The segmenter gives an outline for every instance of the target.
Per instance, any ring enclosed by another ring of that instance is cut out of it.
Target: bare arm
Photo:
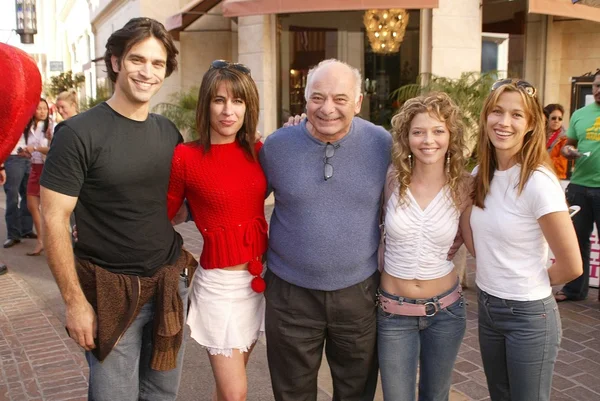
[[[470,225],[470,220],[472,208],[472,205],[469,205],[463,212],[460,217],[459,230],[462,236],[465,245],[470,254],[474,257],[476,257],[475,252],[472,231]]]
[[[581,156],[577,150],[577,146],[578,142],[576,139],[568,138],[567,139],[566,143],[561,149],[561,153],[565,158],[570,159],[575,159]]]
[[[88,351],[95,348],[94,338],[96,337],[97,327],[96,315],[92,307],[86,298],[81,288],[75,268],[74,258],[69,227],[69,218],[76,205],[77,198],[58,193],[41,186],[42,228],[43,240],[46,249],[48,262],[66,306],[66,325],[70,336],[81,346]]]
[[[565,283],[578,277],[583,273],[582,261],[574,228],[568,212],[555,212],[544,215],[538,219],[541,229],[555,257],[556,261],[548,270],[551,285],[555,285]]]

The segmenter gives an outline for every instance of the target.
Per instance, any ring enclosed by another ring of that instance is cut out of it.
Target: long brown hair
[[[554,172],[546,148],[546,128],[545,119],[542,108],[535,94],[530,94],[519,84],[525,82],[513,80],[494,89],[488,96],[484,103],[479,123],[478,148],[478,162],[479,168],[475,180],[474,205],[484,209],[485,198],[489,192],[492,180],[498,165],[495,149],[489,138],[487,130],[487,118],[497,104],[501,95],[507,92],[515,92],[519,94],[523,102],[525,116],[527,120],[527,131],[524,137],[522,146],[518,153],[514,156],[516,163],[522,165],[518,185],[518,194],[521,194],[528,180],[536,169],[543,165]]]
[[[450,157],[449,168],[446,173],[448,186],[450,187],[452,199],[456,207],[459,208],[463,200],[468,177],[465,173],[465,159],[464,155],[465,143],[464,135],[465,129],[459,108],[445,92],[434,92],[429,94],[413,98],[407,101],[400,110],[392,119],[392,135],[393,139],[392,158],[392,163],[396,171],[396,178],[399,184],[399,199],[401,204],[406,201],[406,192],[411,182],[412,167],[409,160],[411,153],[409,142],[409,134],[412,121],[417,115],[426,112],[445,124],[450,134],[449,144],[447,152]]]
[[[234,97],[239,98],[244,101],[246,108],[244,118],[244,123],[236,135],[236,141],[242,146],[249,156],[256,160],[255,144],[259,115],[259,97],[256,85],[250,75],[239,71],[233,68],[225,67],[227,68],[211,68],[205,73],[199,90],[198,103],[196,111],[196,126],[200,137],[198,141],[203,147],[205,152],[209,151],[211,146],[210,137],[210,106],[212,101],[217,94],[219,86],[222,82],[226,84]]]

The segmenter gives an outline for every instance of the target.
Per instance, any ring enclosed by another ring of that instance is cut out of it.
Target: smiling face
[[[237,133],[243,127],[246,109],[246,103],[240,98],[235,98],[229,86],[226,82],[221,82],[218,87],[216,94],[212,99],[210,105],[210,136],[211,144],[222,144],[231,143],[235,141]]]
[[[307,103],[307,117],[308,121],[307,128],[314,137],[324,142],[333,142],[340,139],[349,132],[353,118],[361,109],[362,95],[357,96],[355,91],[356,79],[349,67],[340,63],[333,63],[324,66],[314,72],[313,76],[309,83]]]
[[[519,92],[513,91],[505,91],[500,95],[496,104],[491,110],[487,117],[486,128],[488,137],[495,149],[496,154],[499,159],[510,160],[519,152],[523,145],[523,139],[528,130],[528,119],[525,112],[522,96]]]
[[[410,149],[415,159],[415,167],[417,164],[426,165],[439,165],[443,167],[445,160],[445,156],[448,149],[450,138],[450,133],[445,123],[427,112],[416,114],[412,120],[408,135]]]
[[[57,109],[62,118],[65,120],[72,117],[77,114],[77,109],[76,104],[67,100],[57,100],[56,105]]]
[[[118,73],[115,85],[115,93],[120,92],[130,103],[138,105],[147,105],[152,97],[161,87],[164,81],[166,72],[167,53],[165,47],[160,41],[153,37],[150,37],[132,46],[128,53],[124,55],[119,66],[118,58],[114,56],[111,58],[113,69]]]
[[[561,128],[562,124],[563,114],[560,110],[556,109],[550,113],[549,120],[549,127],[551,131],[555,131]]]

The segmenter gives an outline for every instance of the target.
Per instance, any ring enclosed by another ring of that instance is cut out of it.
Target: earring
[[[412,154],[409,154],[408,157],[408,161],[410,170],[412,170]]]
[[[449,173],[450,171],[450,155],[451,154],[447,153],[446,162],[446,172]]]

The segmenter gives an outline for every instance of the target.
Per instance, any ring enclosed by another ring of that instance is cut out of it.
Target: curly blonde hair
[[[450,157],[449,167],[446,171],[447,181],[454,204],[458,209],[464,200],[465,188],[468,176],[465,172],[466,159],[464,155],[465,143],[465,128],[459,108],[445,92],[433,92],[426,95],[413,98],[407,101],[399,111],[392,119],[392,135],[393,139],[392,158],[392,164],[395,168],[395,177],[399,185],[399,199],[401,204],[407,202],[406,192],[411,182],[412,168],[409,157],[412,153],[409,144],[409,134],[412,121],[417,115],[426,112],[440,121],[445,123],[450,135],[448,150]]]

